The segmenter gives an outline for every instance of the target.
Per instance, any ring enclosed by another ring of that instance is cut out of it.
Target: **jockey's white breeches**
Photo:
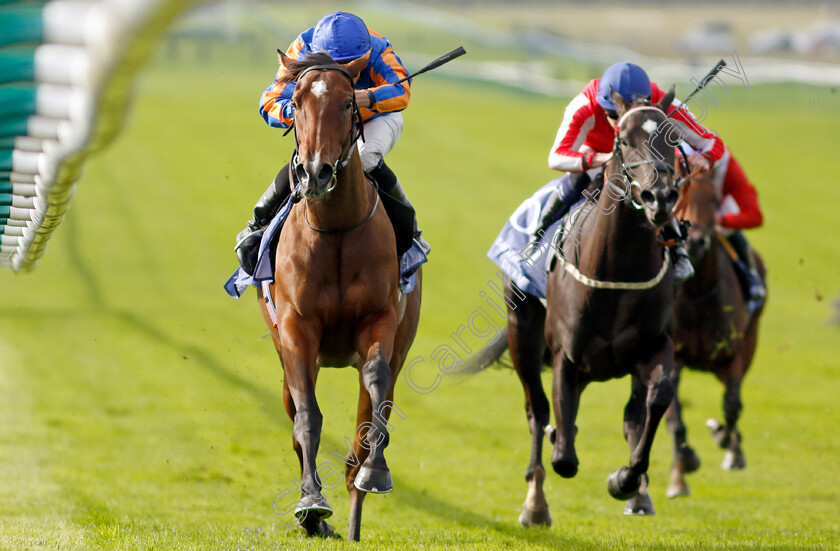
[[[390,152],[399,139],[403,129],[403,118],[401,112],[392,112],[375,117],[364,124],[364,143],[360,138],[357,143],[364,171],[368,172],[378,165],[385,155]]]

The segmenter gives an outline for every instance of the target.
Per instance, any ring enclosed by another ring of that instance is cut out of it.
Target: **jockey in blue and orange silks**
[[[397,83],[408,74],[388,40],[368,27],[357,15],[339,11],[325,16],[313,27],[301,33],[287,49],[286,55],[295,60],[317,52],[328,52],[333,60],[341,64],[369,55],[369,62],[355,83],[355,97],[364,122],[364,141],[360,140],[357,145],[364,171],[376,181],[380,190],[407,206],[412,207],[394,173],[384,162],[384,157],[394,147],[403,130],[402,111],[409,105],[411,80]],[[288,164],[281,170],[254,207],[254,217],[237,237],[236,253],[244,270],[251,274],[253,258],[259,245],[259,230],[267,225],[291,193]],[[291,100],[296,84],[295,80],[284,85],[278,82],[286,70],[281,63],[273,81],[261,95],[259,103],[259,113],[269,126],[286,129],[293,123],[294,109]],[[428,253],[428,246],[417,231],[415,222],[415,238]]]
[[[603,167],[613,154],[617,118],[616,108],[610,99],[610,90],[614,90],[629,102],[646,97],[654,105],[665,96],[665,92],[652,82],[642,68],[630,62],[619,62],[607,68],[601,78],[591,80],[587,85],[568,105],[548,158],[549,168],[568,172],[556,180],[557,193],[552,194],[542,214],[534,235],[540,235],[555,221],[564,215],[579,198],[591,179],[603,171]],[[692,172],[713,167],[721,158],[725,149],[722,141],[715,133],[703,127],[676,98],[668,108],[671,118],[680,130],[684,140],[693,146],[696,151],[687,157]],[[675,275],[678,280],[686,279],[694,273],[684,246],[679,242],[675,248]]]

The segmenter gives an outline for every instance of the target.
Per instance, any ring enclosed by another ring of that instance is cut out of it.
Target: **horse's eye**
[[[352,108],[353,104],[352,100],[348,100],[345,105],[345,110],[349,110],[348,111]]]
[[[289,102],[292,107],[293,108],[297,109],[297,105],[295,101],[293,99]]]

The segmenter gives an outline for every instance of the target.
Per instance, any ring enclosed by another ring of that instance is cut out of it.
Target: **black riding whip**
[[[417,71],[392,84],[399,84],[409,79],[411,79],[421,74],[436,68],[466,53],[466,51],[463,46],[459,46],[459,47],[444,55],[436,59]],[[290,132],[294,126],[294,120],[286,130],[283,135],[284,136]]]
[[[421,74],[436,68],[466,53],[466,50],[460,45],[459,47],[444,55],[436,59],[417,71],[399,80],[394,84],[398,84],[415,77]]]
[[[701,90],[726,66],[726,62],[722,58],[715,66],[698,84],[695,88],[681,103],[684,105],[697,93]],[[668,114],[666,118],[670,118],[678,109],[669,114]]]

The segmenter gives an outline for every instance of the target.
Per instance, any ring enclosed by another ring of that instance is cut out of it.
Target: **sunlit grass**
[[[299,476],[288,421],[281,403],[282,373],[251,292],[238,302],[225,296],[220,286],[235,266],[232,244],[255,200],[291,152],[291,141],[259,121],[256,101],[274,69],[167,66],[144,72],[126,131],[114,145],[90,161],[68,214],[35,273],[0,273],[0,473],[0,549],[233,549],[250,544],[244,530],[260,528],[265,547],[335,549],[348,544],[305,540],[271,510],[272,499]],[[759,354],[744,386],[743,430],[748,469],[735,474],[718,468],[722,455],[702,427],[706,417],[719,416],[723,388],[709,375],[688,373],[683,386],[689,435],[705,463],[690,479],[693,497],[670,502],[664,496],[671,451],[664,431],[656,440],[650,474],[656,517],[627,519],[605,490],[605,476],[628,459],[620,422],[629,391],[628,379],[593,386],[584,393],[578,425],[579,476],[569,481],[550,474],[546,485],[555,525],[547,530],[523,530],[516,521],[524,495],[529,440],[519,384],[513,371],[493,370],[459,383],[447,380],[431,393],[420,396],[399,381],[396,400],[406,419],[397,419],[387,455],[395,480],[395,493],[366,499],[361,548],[377,549],[836,549],[838,544],[838,455],[838,327],[826,325],[837,290],[839,188],[833,184],[837,116],[783,104],[738,109],[722,104],[706,120],[729,143],[760,191],[767,227],[749,235],[769,263],[770,304],[762,327]],[[565,103],[431,78],[416,80],[403,138],[388,159],[415,205],[433,252],[426,270],[422,322],[413,353],[429,360],[416,370],[418,381],[431,383],[435,368],[431,356],[483,301],[479,294],[496,271],[484,254],[506,218],[531,191],[553,176],[544,163]],[[328,370],[319,378],[319,401],[326,417],[320,460],[344,451],[344,439],[352,434],[358,380],[352,370]],[[347,493],[341,488],[326,493],[335,510],[334,525],[346,537]],[[468,345],[478,348],[484,339],[467,335]],[[761,86],[748,92],[762,99]]]

